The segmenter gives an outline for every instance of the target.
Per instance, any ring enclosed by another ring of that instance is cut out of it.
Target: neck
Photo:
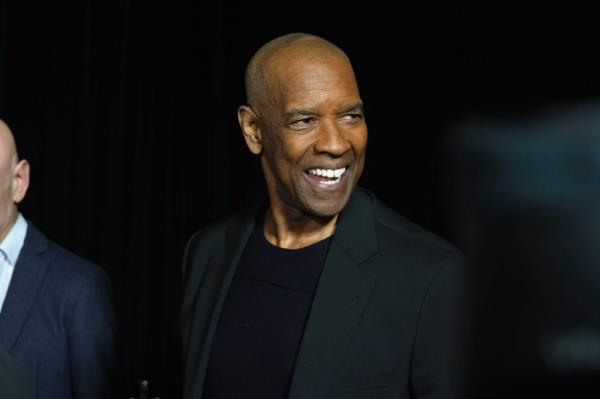
[[[279,209],[271,205],[266,214],[264,224],[264,230],[265,238],[272,244],[281,248],[290,249],[295,249],[302,248],[320,241],[331,236],[334,232],[338,215],[327,218],[321,218],[307,215],[295,209]]]

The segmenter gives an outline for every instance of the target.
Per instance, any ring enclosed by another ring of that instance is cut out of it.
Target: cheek
[[[366,129],[362,129],[354,133],[351,139],[351,143],[358,158],[364,157],[365,152],[368,139],[368,133]]]
[[[4,202],[7,198],[12,198],[12,193],[13,189],[9,176],[3,176],[0,176],[0,200]]]
[[[278,137],[269,137],[269,140],[265,142],[264,151],[264,155],[274,178],[285,185],[290,185],[293,178],[295,162],[295,153],[292,146],[288,145],[285,141]]]
[[[308,151],[311,147],[310,141],[303,136],[289,135],[286,140],[282,140],[279,155],[280,162],[290,168],[296,168],[307,155]]]
[[[0,192],[0,213],[2,214],[6,214],[5,209],[6,209],[13,203],[12,198],[10,191],[3,188]]]

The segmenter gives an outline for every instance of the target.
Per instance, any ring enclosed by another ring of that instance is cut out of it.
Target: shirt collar
[[[28,225],[23,216],[19,212],[17,220],[6,237],[0,244],[0,251],[7,263],[14,267],[24,243]]]

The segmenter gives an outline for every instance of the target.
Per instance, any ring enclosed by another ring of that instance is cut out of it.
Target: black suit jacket
[[[456,249],[382,205],[370,192],[357,188],[340,216],[315,295],[293,373],[289,399],[342,398],[463,398],[462,354],[464,323],[464,288],[462,258]],[[210,350],[223,302],[243,250],[255,224],[257,208],[225,222],[197,232],[189,241],[184,262],[186,281],[181,316],[184,357],[184,399],[201,398]]]
[[[117,370],[116,337],[116,323],[111,303],[108,278],[102,269],[54,244],[29,223],[25,241],[15,267],[0,317],[0,349],[9,353],[32,385],[37,399],[99,399],[112,398],[111,387]]]

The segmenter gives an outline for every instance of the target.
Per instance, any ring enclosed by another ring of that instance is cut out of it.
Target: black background
[[[474,110],[593,96],[599,94],[597,47],[600,31],[595,9],[558,6],[509,6],[505,3],[478,5],[391,4],[380,2],[282,2],[273,4],[185,1],[85,1],[31,2],[0,0],[0,117],[12,127],[22,155],[32,163],[32,185],[20,210],[53,240],[105,267],[112,280],[121,332],[124,369],[128,382],[122,396],[134,394],[137,380],[149,378],[153,394],[175,399],[179,392],[179,359],[176,336],[181,256],[186,240],[193,231],[263,195],[264,185],[258,162],[245,149],[235,117],[236,107],[244,102],[243,69],[254,51],[265,42],[281,34],[298,31],[319,34],[344,49],[353,62],[366,109],[370,135],[365,173],[361,184],[373,190],[386,204],[453,242],[448,191],[442,190],[444,173],[440,155],[446,127]]]

